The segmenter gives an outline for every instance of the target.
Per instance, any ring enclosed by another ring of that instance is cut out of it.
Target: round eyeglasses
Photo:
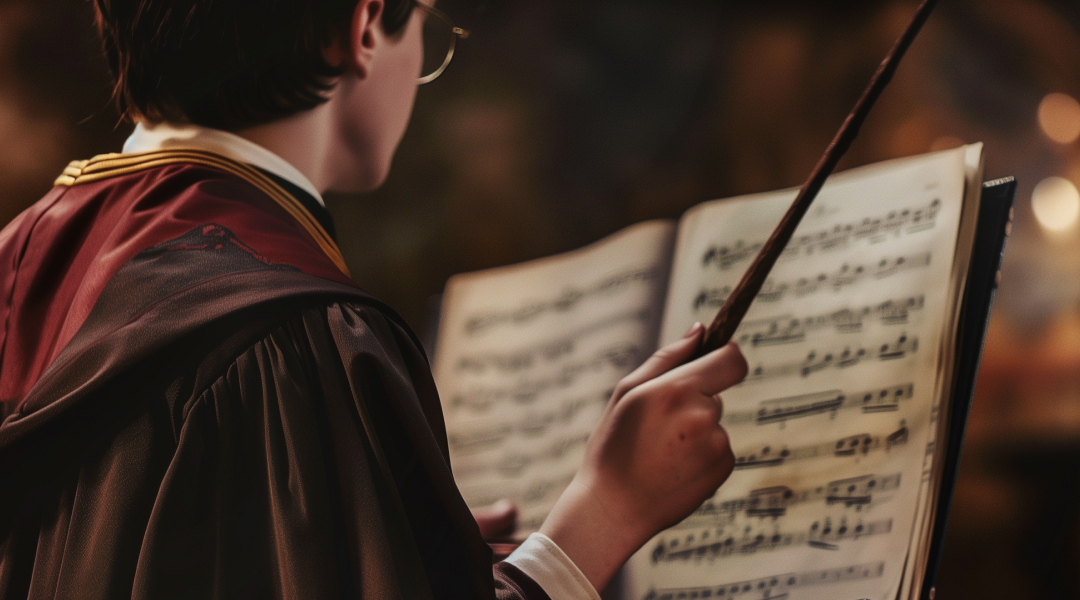
[[[446,69],[453,58],[458,38],[465,39],[470,35],[469,31],[455,26],[447,15],[430,5],[417,1],[414,6],[428,13],[423,23],[423,45],[424,61],[421,76],[418,80],[418,85],[429,83],[439,77]]]

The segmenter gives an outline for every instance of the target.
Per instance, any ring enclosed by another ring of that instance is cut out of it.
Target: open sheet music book
[[[981,144],[863,167],[832,177],[811,208],[735,336],[751,367],[746,381],[724,392],[724,424],[738,460],[731,478],[689,518],[652,539],[624,568],[621,594],[630,599],[726,598],[812,600],[918,598],[933,570],[950,489],[990,300],[997,260],[978,262],[980,286],[970,285],[980,218]],[[636,225],[580,250],[519,265],[456,276],[446,285],[434,372],[443,399],[454,474],[468,504],[477,507],[508,497],[519,504],[521,536],[537,529],[581,463],[584,446],[617,382],[660,346],[679,337],[696,321],[708,323],[794,198],[795,189],[701,203],[677,222],[654,221]],[[993,232],[980,243],[993,254],[1001,253],[1006,205],[997,201]]]

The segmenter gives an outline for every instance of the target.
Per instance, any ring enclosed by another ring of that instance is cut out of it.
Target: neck
[[[307,177],[320,192],[325,192],[333,185],[335,178],[333,162],[336,129],[330,103],[325,103],[317,107],[286,118],[235,132],[236,134],[264,147],[288,162]]]

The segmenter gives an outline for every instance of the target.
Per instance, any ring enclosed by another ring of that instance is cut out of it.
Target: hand
[[[492,551],[492,560],[497,561],[505,559],[518,547],[519,543],[509,539],[517,524],[517,508],[511,501],[502,499],[487,507],[472,509],[472,514],[478,525],[483,540],[487,542]]]
[[[487,542],[496,541],[511,532],[516,525],[517,513],[517,508],[511,501],[503,499],[487,507],[472,509],[472,513],[479,527],[483,539]]]
[[[712,494],[729,477],[735,462],[726,432],[719,424],[723,406],[716,394],[744,379],[748,366],[737,346],[732,343],[687,364],[704,330],[698,323],[681,339],[661,349],[619,383],[598,426],[587,445],[583,465],[540,529],[572,559],[598,591],[603,589],[620,566],[653,535],[685,518]]]

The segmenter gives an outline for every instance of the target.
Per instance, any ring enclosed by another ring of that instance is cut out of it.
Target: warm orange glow
[[[1053,141],[1063,144],[1069,144],[1077,140],[1080,135],[1080,104],[1071,96],[1060,93],[1051,93],[1044,97],[1038,108],[1038,118],[1040,126],[1045,134]]]
[[[929,150],[933,152],[952,149],[964,145],[964,141],[958,137],[946,135],[935,139],[931,144]]]

